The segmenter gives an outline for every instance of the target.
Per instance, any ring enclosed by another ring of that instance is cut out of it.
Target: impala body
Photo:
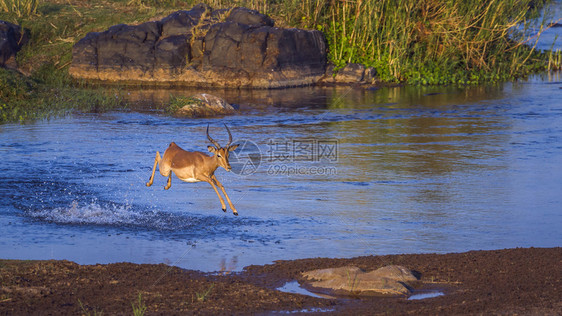
[[[237,148],[239,145],[230,145],[232,141],[232,136],[227,126],[225,125],[229,136],[229,140],[226,146],[222,147],[213,139],[209,136],[209,126],[207,126],[207,136],[209,140],[214,146],[207,146],[208,150],[213,154],[212,156],[196,151],[192,152],[184,150],[173,142],[169,146],[165,151],[163,156],[157,151],[150,180],[146,183],[147,187],[152,186],[157,165],[161,175],[168,178],[165,188],[167,191],[171,186],[171,178],[173,173],[181,180],[187,182],[198,182],[203,181],[208,182],[212,186],[219,198],[222,208],[226,213],[226,206],[224,201],[217,188],[217,186],[221,189],[234,215],[239,215],[227,194],[223,186],[218,180],[214,174],[216,170],[219,166],[230,172],[231,168],[229,161],[229,153]]]

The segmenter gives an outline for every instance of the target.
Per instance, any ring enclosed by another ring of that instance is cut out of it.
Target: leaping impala
[[[167,183],[164,189],[168,190],[171,186],[172,171],[180,180],[187,182],[198,182],[203,181],[208,182],[212,186],[219,198],[223,211],[226,212],[226,206],[223,199],[217,190],[217,186],[221,189],[234,215],[239,215],[227,194],[222,184],[219,182],[214,173],[219,166],[230,172],[231,168],[229,161],[229,152],[235,150],[239,144],[231,145],[232,139],[232,135],[226,124],[224,124],[229,136],[229,140],[226,146],[222,147],[213,139],[209,136],[209,124],[206,132],[208,140],[215,146],[207,146],[208,150],[215,155],[209,156],[204,153],[196,151],[192,152],[185,151],[173,142],[169,146],[165,151],[162,159],[159,152],[157,151],[151,176],[146,186],[150,187],[153,183],[155,172],[158,164],[161,176],[168,177]]]

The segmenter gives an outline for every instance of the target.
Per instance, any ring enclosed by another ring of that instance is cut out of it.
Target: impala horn
[[[207,127],[206,134],[207,136],[209,141],[218,149],[222,147],[209,135],[209,123]]]
[[[229,139],[227,145],[226,144],[225,148],[228,148],[230,145],[232,141],[232,136],[230,131],[226,124],[223,123],[228,133],[229,137]]]

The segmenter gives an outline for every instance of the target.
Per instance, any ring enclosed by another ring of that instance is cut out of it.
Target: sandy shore
[[[497,314],[562,315],[562,248],[553,248],[525,248],[445,254],[415,254],[359,257],[350,259],[333,259],[319,258],[277,262],[271,265],[247,267],[242,273],[223,273],[215,275],[172,267],[162,264],[156,265],[124,263],[101,265],[80,265],[67,261],[36,261],[0,260],[0,315],[49,314],[96,315],[133,314],[133,305],[138,306],[139,292],[142,300],[140,305],[146,307],[146,315],[199,314],[275,314],[295,311],[328,314],[400,315],[404,314],[421,315]],[[314,269],[342,266],[352,264],[366,270],[372,270],[388,264],[398,264],[421,273],[421,281],[416,286],[417,290],[431,289],[443,292],[443,296],[419,300],[408,300],[404,297],[387,297],[323,299],[304,295],[281,292],[275,289],[290,281],[299,280],[301,272]]]

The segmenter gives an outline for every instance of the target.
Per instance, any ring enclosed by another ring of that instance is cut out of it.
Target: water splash
[[[110,227],[120,230],[128,230],[134,232],[162,232],[166,239],[187,238],[207,239],[221,238],[228,236],[244,241],[267,243],[272,241],[274,237],[264,237],[259,234],[259,227],[278,225],[275,221],[265,221],[253,218],[234,218],[226,216],[207,216],[185,213],[174,213],[144,208],[140,206],[128,203],[121,204],[113,202],[105,202],[97,200],[86,201],[73,200],[69,205],[62,207],[35,209],[30,209],[25,212],[27,216],[37,220],[63,225]]]
[[[86,224],[109,225],[128,225],[137,223],[143,215],[139,211],[135,210],[129,205],[120,205],[113,203],[104,203],[104,205],[97,201],[93,201],[90,203],[85,203],[74,200],[66,207],[57,207],[53,209],[42,209],[30,211],[28,215],[34,218],[61,224]]]
[[[84,202],[73,200],[70,204],[64,207],[60,207],[31,210],[27,212],[27,215],[33,218],[59,224],[94,225],[105,226],[141,228],[145,229],[171,231],[183,230],[207,224],[212,221],[218,222],[217,218],[211,216],[205,217],[186,214],[176,214],[155,210],[143,209],[137,206],[130,204],[121,204],[113,202],[103,202],[95,200],[88,202]]]

